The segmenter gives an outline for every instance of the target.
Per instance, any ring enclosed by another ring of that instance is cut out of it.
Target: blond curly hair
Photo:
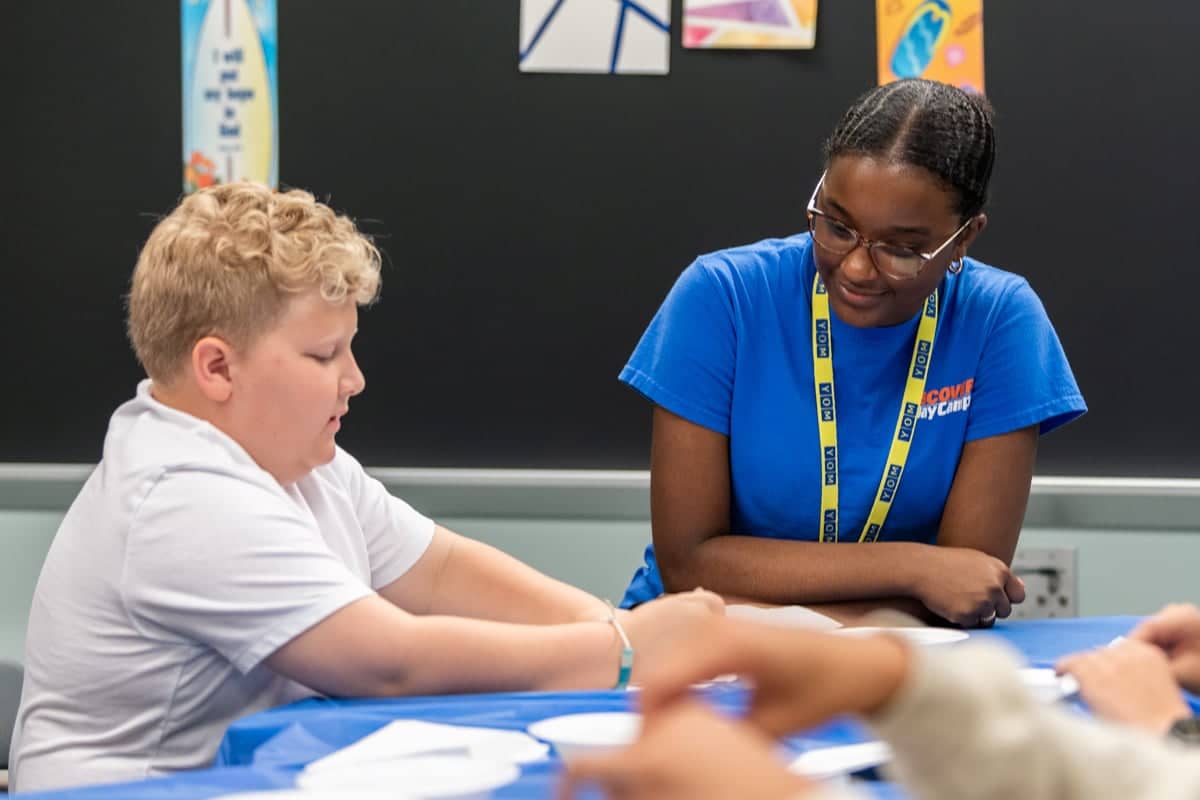
[[[169,385],[183,369],[197,340],[215,334],[240,350],[277,322],[291,296],[315,288],[332,304],[352,299],[362,306],[373,302],[380,290],[380,254],[369,238],[357,230],[353,222],[301,190],[279,191],[250,181],[217,185],[188,196],[155,227],[141,252],[133,274],[128,303],[128,333],[139,361],[152,380]]]

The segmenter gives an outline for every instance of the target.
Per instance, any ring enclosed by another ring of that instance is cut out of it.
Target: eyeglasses
[[[896,280],[911,280],[917,278],[928,263],[954,242],[973,220],[969,219],[933,252],[923,253],[914,249],[867,239],[855,230],[831,217],[815,207],[815,201],[824,180],[823,174],[807,204],[807,213],[809,228],[815,243],[822,248],[836,255],[845,256],[861,245],[866,247],[874,265],[882,273]]]

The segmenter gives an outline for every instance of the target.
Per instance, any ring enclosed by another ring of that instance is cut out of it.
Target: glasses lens
[[[812,214],[810,218],[810,227],[815,241],[822,247],[832,252],[842,254],[850,252],[857,245],[858,237],[855,231],[821,214]]]
[[[915,278],[921,271],[924,265],[924,260],[921,255],[911,249],[898,247],[881,243],[871,244],[871,254],[877,267],[884,273],[894,277],[905,279]]]

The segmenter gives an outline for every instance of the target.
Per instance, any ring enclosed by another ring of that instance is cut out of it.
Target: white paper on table
[[[816,631],[826,631],[841,628],[843,623],[804,606],[795,605],[772,607],[763,607],[741,604],[726,605],[726,616],[742,618],[764,623]]]
[[[1070,675],[1058,675],[1052,668],[1022,668],[1019,673],[1023,684],[1035,697],[1044,702],[1054,702],[1072,697],[1078,694],[1080,688],[1077,679]]]
[[[815,779],[825,779],[848,774],[879,766],[891,760],[892,752],[888,745],[881,741],[871,741],[849,745],[820,748],[807,751],[792,761],[788,768],[791,772]]]
[[[307,765],[304,771],[310,773],[413,756],[430,755],[459,755],[474,758],[520,764],[538,761],[547,755],[548,747],[522,731],[448,725],[417,720],[397,720],[356,742]]]
[[[388,789],[368,790],[345,790],[267,789],[221,795],[211,800],[414,800],[409,795],[401,795]]]

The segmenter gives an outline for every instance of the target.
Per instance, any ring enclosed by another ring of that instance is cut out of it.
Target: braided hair
[[[842,118],[825,144],[826,163],[841,155],[867,156],[925,169],[958,195],[957,211],[964,221],[980,212],[985,204],[995,156],[995,138],[992,107],[986,98],[939,82],[921,79],[905,79],[874,88],[860,96]]]

